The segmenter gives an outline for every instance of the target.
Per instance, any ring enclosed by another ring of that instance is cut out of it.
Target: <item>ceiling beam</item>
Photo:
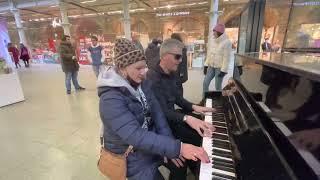
[[[149,4],[147,3],[143,0],[132,0],[135,2],[139,5],[140,4],[142,4],[148,7],[149,8],[153,9],[153,7]]]
[[[53,17],[57,16],[56,15],[49,13],[44,12],[40,12],[35,10],[24,8],[20,8],[20,10],[28,11],[31,12],[35,13],[49,16]]]
[[[64,0],[63,2],[76,6],[81,8],[84,9],[95,12],[95,13],[99,13],[99,11],[95,9],[90,7],[86,7],[77,2],[72,1],[68,1]]]

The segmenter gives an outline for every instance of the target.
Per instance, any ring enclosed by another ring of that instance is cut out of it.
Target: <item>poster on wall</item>
[[[98,37],[99,45],[101,45],[103,48],[102,52],[103,51],[105,58],[104,63],[109,64],[107,65],[112,65],[112,60],[114,44],[111,40],[115,38],[115,35],[113,34],[109,35],[109,34],[106,35],[100,36],[96,36]],[[88,58],[87,48],[91,46],[91,40],[89,37],[81,36],[80,36],[77,46],[77,54],[79,61],[79,63],[83,65],[87,65],[91,64],[91,63]]]
[[[80,36],[78,42],[77,50],[78,58],[80,64],[86,65],[90,64],[90,62],[88,58],[87,49],[91,43],[91,40],[90,39],[85,37],[86,36]]]

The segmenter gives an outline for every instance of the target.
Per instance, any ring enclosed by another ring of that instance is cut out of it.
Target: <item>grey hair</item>
[[[182,49],[183,49],[184,45],[183,43],[175,39],[168,39],[164,40],[160,48],[160,58],[164,57],[162,56],[173,51],[171,50],[175,48]]]

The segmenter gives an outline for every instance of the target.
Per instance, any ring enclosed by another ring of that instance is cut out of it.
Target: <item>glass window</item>
[[[294,0],[293,3],[290,17],[288,27],[287,36],[285,44],[285,48],[320,48],[320,1],[313,0],[313,1],[307,0],[309,1],[303,0]]]

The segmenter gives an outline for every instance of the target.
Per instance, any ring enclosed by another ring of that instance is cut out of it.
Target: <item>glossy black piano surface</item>
[[[310,143],[308,140],[312,138],[319,142],[320,136],[319,132],[320,126],[320,58],[314,55],[281,54],[267,53],[252,53],[244,55],[236,55],[236,61],[242,61],[243,67],[243,74],[223,89],[224,97],[218,101],[223,101],[224,106],[228,107],[230,115],[229,125],[232,127],[233,138],[240,154],[240,158],[238,157],[237,171],[238,179],[292,179],[311,180],[319,178],[320,165],[320,147]],[[219,99],[219,94],[210,92],[205,97]]]

